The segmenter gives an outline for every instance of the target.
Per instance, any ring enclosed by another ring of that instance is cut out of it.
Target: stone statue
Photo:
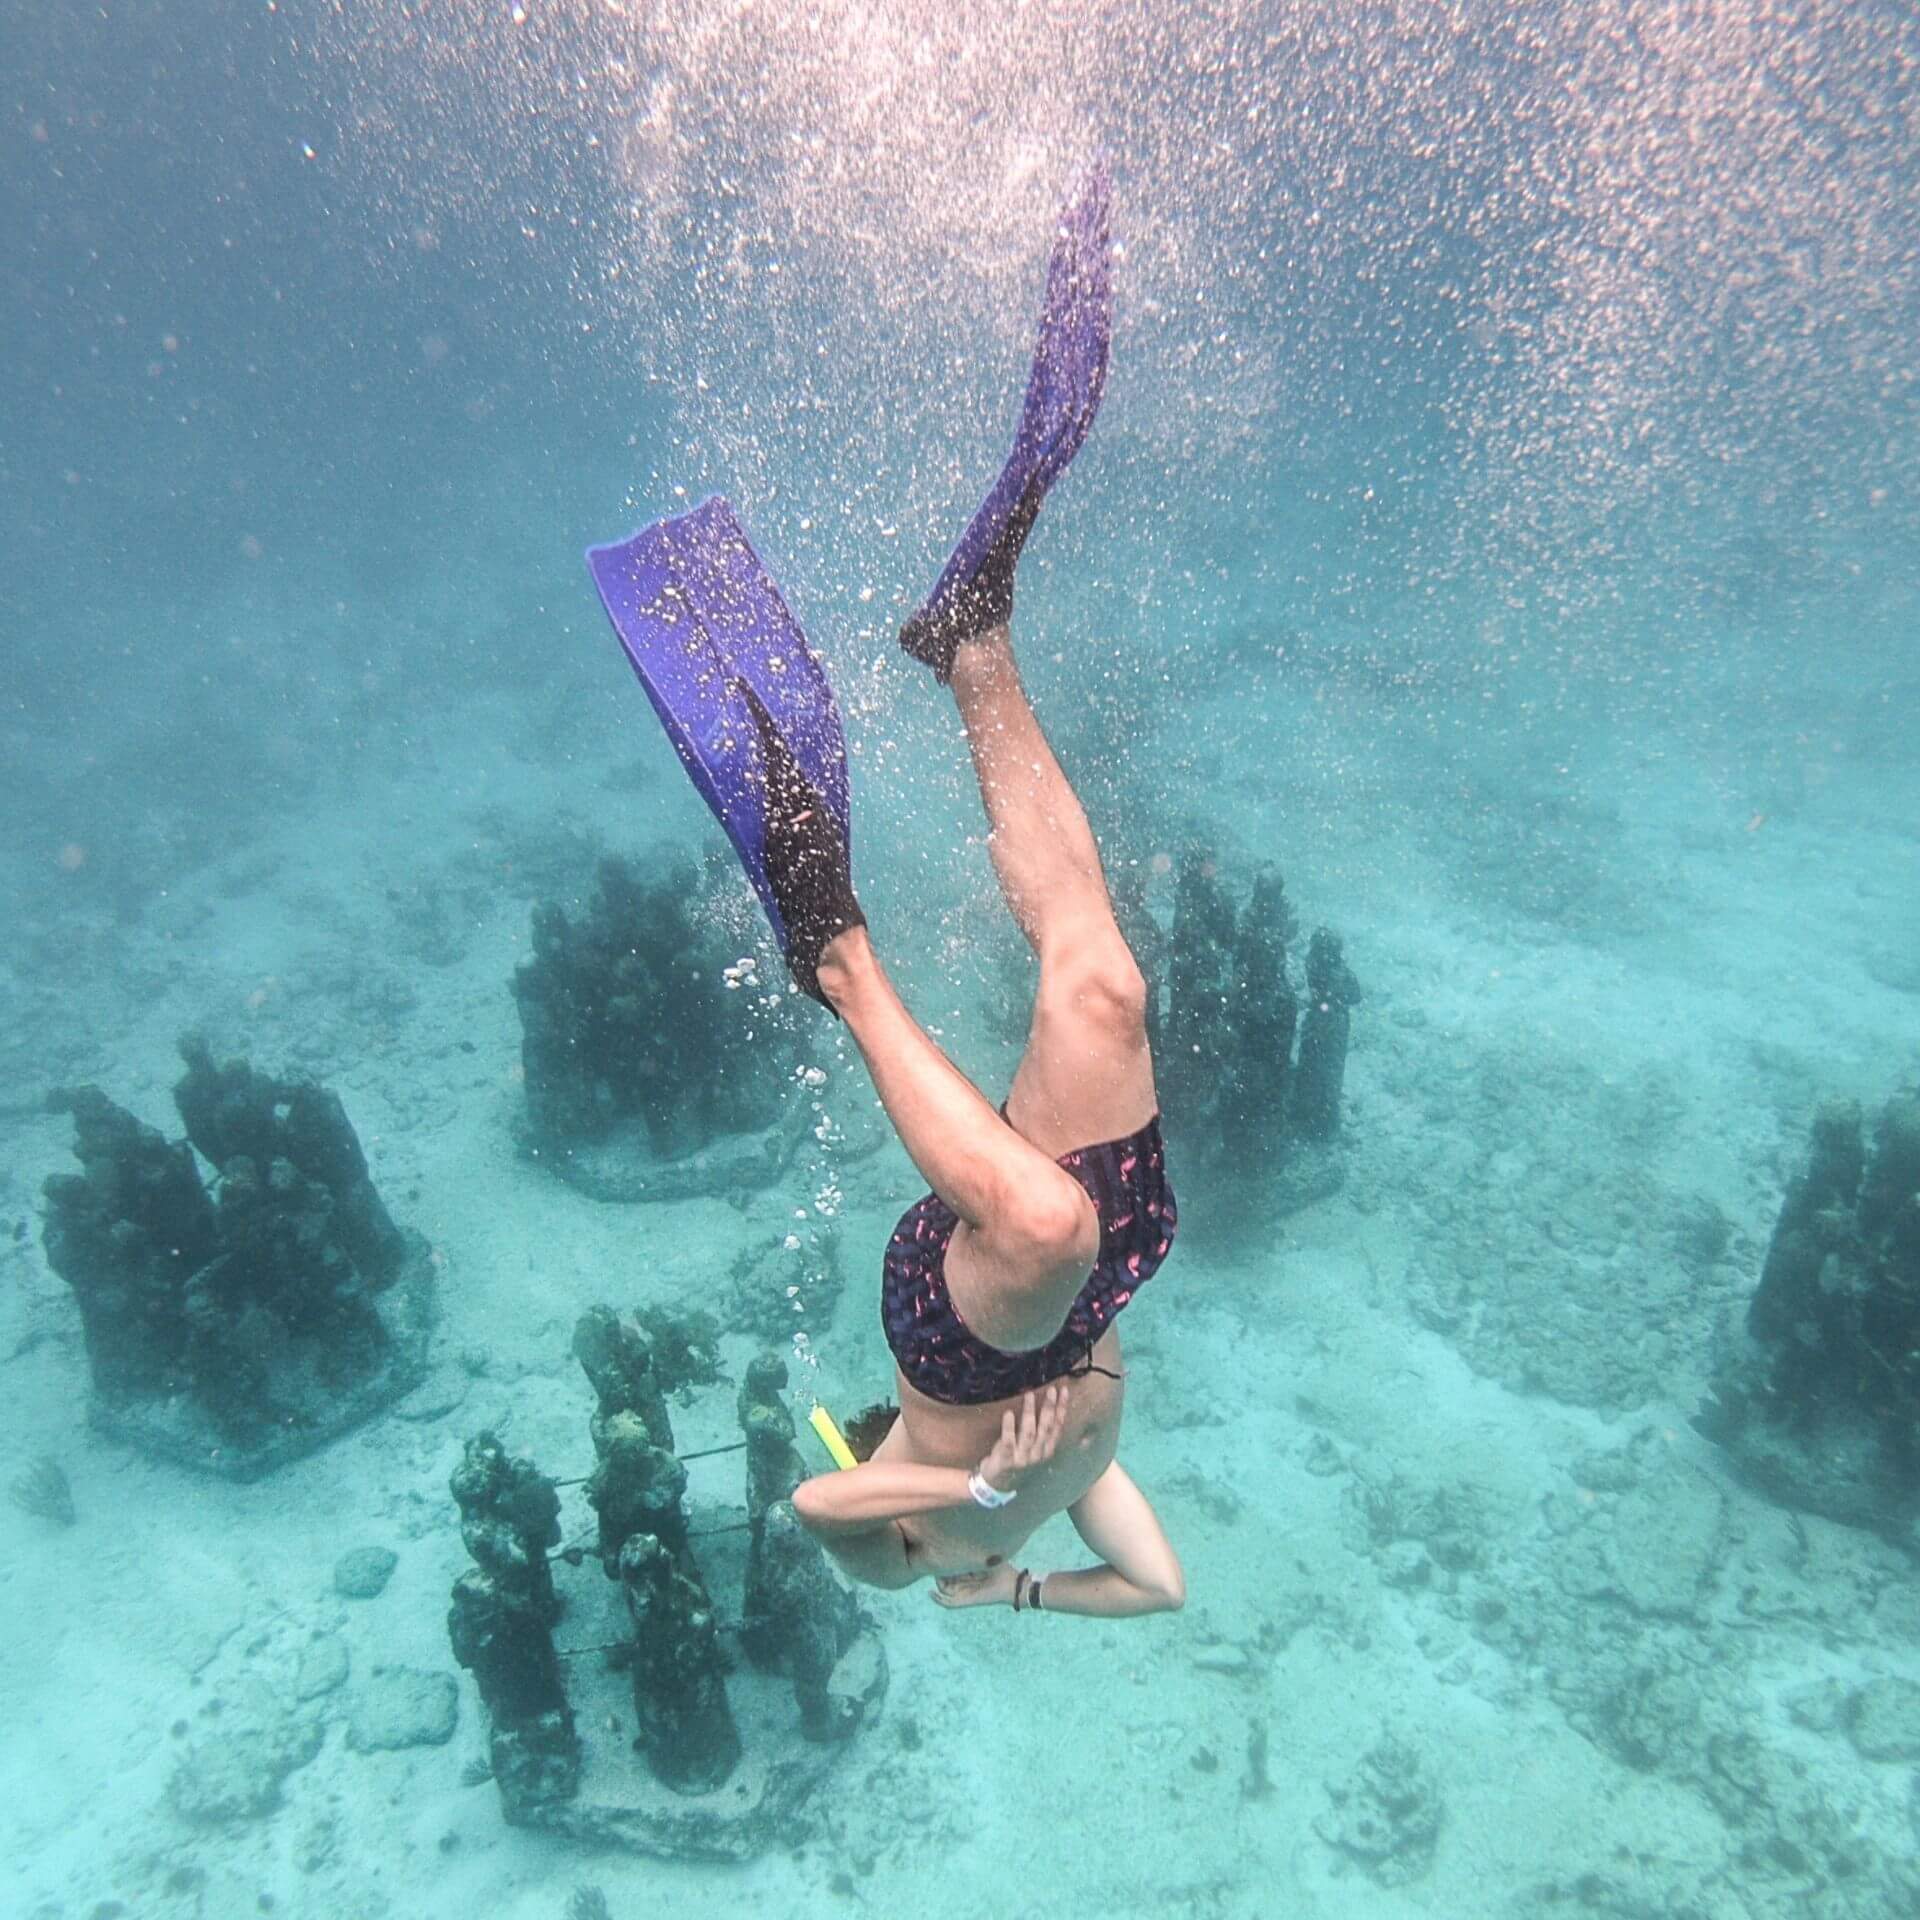
[[[658,1539],[642,1532],[626,1540],[617,1564],[635,1634],[631,1668],[639,1728],[638,1743],[656,1777],[680,1793],[708,1792],[726,1781],[741,1757],[741,1743],[724,1684],[727,1666],[710,1600],[704,1587],[685,1572],[675,1554]]]

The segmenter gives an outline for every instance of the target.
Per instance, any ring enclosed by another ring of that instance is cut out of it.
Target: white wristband
[[[1017,1490],[1002,1491],[993,1487],[977,1469],[968,1475],[967,1485],[970,1496],[979,1507],[986,1510],[996,1510],[1009,1504],[1017,1498]]]

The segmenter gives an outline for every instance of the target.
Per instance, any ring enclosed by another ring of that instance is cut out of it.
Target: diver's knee
[[[1047,969],[1041,992],[1052,1009],[1063,1016],[1092,1026],[1112,1041],[1126,1042],[1145,1037],[1147,994],[1146,981],[1129,948],[1116,930],[1076,943],[1070,951],[1058,955]]]
[[[1046,1277],[1063,1270],[1081,1271],[1090,1266],[1099,1248],[1099,1221],[1084,1189],[1067,1174],[1032,1182],[1010,1196],[996,1225],[996,1236],[1022,1267]]]

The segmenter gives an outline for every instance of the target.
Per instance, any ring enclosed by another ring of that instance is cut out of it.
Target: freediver
[[[910,1015],[881,966],[851,884],[845,752],[836,708],[818,661],[723,498],[588,555],[611,620],[689,772],[730,835],[773,923],[795,982],[846,1023],[894,1130],[931,1189],[897,1224],[883,1259],[882,1320],[897,1369],[898,1410],[878,1409],[849,1429],[871,1449],[860,1464],[803,1481],[794,1510],[852,1578],[893,1589],[932,1576],[939,1603],[1113,1618],[1176,1610],[1185,1602],[1183,1569],[1149,1503],[1116,1459],[1126,1385],[1114,1320],[1167,1256],[1176,1228],[1145,1021],[1146,985],[1117,923],[1089,822],[1029,704],[1009,637],[1015,568],[1044,496],[1085,442],[1104,389],[1110,334],[1110,251],[1105,172],[1095,171],[1060,218],[1033,366],[1013,453],[900,643],[952,689],[988,816],[990,858],[1009,908],[1040,962],[1028,1043],[998,1112]],[[1098,1564],[1038,1575],[1015,1560],[1041,1524],[1064,1510]]]

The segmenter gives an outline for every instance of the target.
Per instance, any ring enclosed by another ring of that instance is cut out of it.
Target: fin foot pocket
[[[1046,493],[1074,459],[1091,430],[1104,390],[1111,336],[1111,260],[1108,177],[1103,165],[1090,174],[1060,218],[1050,262],[1033,363],[1014,445],[995,484],[973,516],[927,599],[901,629],[900,644],[910,656],[930,666],[943,684],[950,679],[954,652],[964,641],[1009,624],[1017,563]]]
[[[716,495],[689,512],[652,523],[623,542],[588,549],[587,563],[617,636],[690,779],[727,834],[801,986],[818,998],[818,953],[834,933],[861,920],[850,886],[848,761],[840,718],[824,669],[726,500]]]
[[[786,931],[785,958],[800,989],[833,1011],[818,982],[818,965],[825,946],[841,933],[867,922],[852,889],[846,836],[826,799],[808,779],[769,712],[750,686],[740,689],[758,736],[766,872]]]

